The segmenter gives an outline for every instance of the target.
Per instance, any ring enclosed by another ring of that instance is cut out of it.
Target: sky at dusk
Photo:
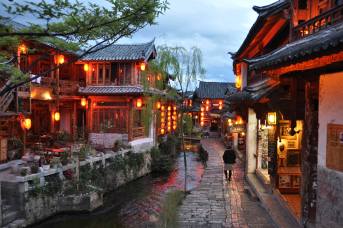
[[[213,81],[234,82],[234,77],[232,67],[232,61],[228,52],[233,52],[237,51],[257,17],[257,13],[252,8],[254,5],[261,6],[267,5],[277,0],[168,0],[169,4],[169,8],[164,15],[160,15],[157,19],[157,25],[150,26],[143,29],[134,34],[132,38],[125,38],[120,40],[119,43],[141,43],[151,41],[154,37],[156,46],[160,45],[177,46],[182,46],[186,48],[190,48],[195,45],[202,50],[203,56],[203,61],[206,72],[205,81]],[[18,17],[13,18],[19,22],[29,21],[33,18],[27,17],[22,18]],[[106,0],[97,0],[98,3],[106,6]],[[0,6],[0,13],[4,15],[4,10]]]
[[[153,26],[148,27],[138,32],[130,39],[124,39],[119,42],[124,43],[145,42],[156,38],[156,45],[165,44],[171,46],[183,46],[188,48],[194,46],[199,47],[202,51],[204,59],[204,65],[206,69],[206,76],[204,80],[209,81],[234,81],[234,77],[232,69],[232,62],[228,52],[234,52],[239,48],[248,32],[251,27],[257,18],[257,13],[251,9],[255,5],[260,6],[267,5],[277,0],[169,0],[169,8],[164,15],[161,15],[157,20],[158,24]]]

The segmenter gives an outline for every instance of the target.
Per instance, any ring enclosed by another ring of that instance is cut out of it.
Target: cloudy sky
[[[164,44],[171,46],[183,46],[188,48],[193,46],[197,46],[202,50],[204,58],[204,65],[207,72],[205,80],[210,81],[234,81],[231,58],[227,53],[236,51],[242,43],[250,28],[255,21],[257,16],[256,12],[251,9],[253,5],[261,6],[269,4],[277,0],[169,0],[169,10],[157,19],[158,24],[144,29],[135,34],[132,39],[124,39],[120,41],[121,43],[144,42],[149,41],[155,36],[157,45]]]

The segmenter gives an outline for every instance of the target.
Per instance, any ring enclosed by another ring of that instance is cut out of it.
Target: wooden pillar
[[[129,111],[127,123],[128,129],[128,140],[129,142],[132,141],[133,137],[133,131],[132,133],[133,123],[133,110],[134,112],[133,102],[131,98],[129,101]]]
[[[72,122],[72,129],[73,137],[73,141],[76,141],[78,133],[77,124],[77,101],[74,101],[73,104]]]
[[[319,126],[318,121],[318,112],[319,76],[312,78],[312,80],[305,83],[305,113],[304,132],[302,144],[301,158],[302,162],[301,168],[302,176],[301,186],[302,206],[302,221],[308,221],[315,224],[316,215],[317,181],[317,171],[318,149],[318,130]]]

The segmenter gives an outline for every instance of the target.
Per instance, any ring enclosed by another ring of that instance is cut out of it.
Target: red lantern
[[[84,107],[87,105],[87,99],[85,98],[81,98],[81,106]]]
[[[32,122],[30,118],[24,118],[21,123],[21,127],[26,130],[29,130],[31,128],[32,124]]]
[[[136,107],[138,108],[142,107],[142,99],[140,98],[139,97],[136,101]]]
[[[27,54],[27,50],[28,50],[25,44],[21,44],[18,48],[19,52],[22,54]]]
[[[54,119],[55,121],[59,121],[60,119],[60,113],[59,112],[55,112],[54,115]]]
[[[145,62],[141,62],[140,65],[140,69],[141,71],[145,71],[146,67],[146,63]]]
[[[55,64],[59,65],[57,64],[63,64],[65,61],[64,55],[56,55],[55,58]]]
[[[85,72],[88,72],[89,70],[89,64],[85,63],[87,64],[84,64],[83,68]]]
[[[157,109],[159,110],[161,107],[161,102],[159,101],[157,101],[156,106]]]

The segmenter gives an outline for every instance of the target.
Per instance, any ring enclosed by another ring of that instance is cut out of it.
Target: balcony
[[[343,4],[341,4],[309,20],[302,23],[295,27],[294,26],[293,32],[292,41],[298,40],[313,34],[328,27],[339,23],[343,21]]]
[[[18,96],[22,98],[27,98],[30,96],[34,99],[49,100],[53,99],[53,97],[57,95],[57,93],[61,96],[72,96],[77,95],[79,84],[77,81],[63,80],[59,80],[59,85],[57,88],[57,80],[49,77],[42,77],[41,79],[35,80],[29,84],[24,85],[18,88]]]

